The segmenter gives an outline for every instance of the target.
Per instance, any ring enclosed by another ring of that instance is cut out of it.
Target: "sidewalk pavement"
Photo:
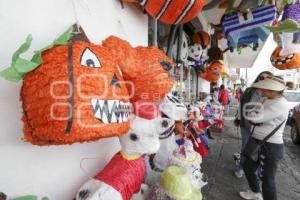
[[[210,148],[208,157],[203,159],[202,168],[203,172],[207,175],[209,179],[208,184],[202,190],[203,195],[205,200],[242,200],[239,196],[239,191],[247,190],[248,186],[245,177],[241,179],[236,178],[233,173],[236,167],[232,154],[240,151],[241,144],[240,135],[237,131],[239,130],[234,126],[232,121],[225,121],[225,128],[223,133],[213,133],[214,140],[210,140]],[[278,200],[300,200],[300,147],[292,144],[289,138],[289,127],[286,127],[285,142],[286,150],[284,159],[281,161],[277,175],[277,184]],[[230,108],[230,114],[234,113],[234,109]]]

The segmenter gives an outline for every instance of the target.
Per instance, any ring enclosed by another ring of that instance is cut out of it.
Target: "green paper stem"
[[[22,58],[19,56],[28,50],[31,44],[32,40],[32,36],[29,34],[26,38],[25,42],[21,45],[13,55],[12,58],[11,66],[1,71],[0,72],[0,76],[1,76],[7,80],[11,81],[16,82],[22,79],[25,74],[37,68],[42,62],[42,52],[49,49],[54,47],[55,46],[64,45],[68,43],[73,34],[73,28],[71,27],[61,35],[49,45],[37,51],[35,51],[33,56],[31,60],[30,61]]]
[[[27,196],[23,196],[12,199],[14,200],[38,200],[38,197],[34,195],[25,195]],[[50,200],[46,197],[43,197],[42,200]]]
[[[270,26],[270,25],[266,26],[264,26],[272,32],[275,33],[287,32],[291,33],[298,32],[300,31],[300,27],[298,23],[295,21],[291,19],[287,19],[287,20],[282,21],[278,23],[278,24],[274,26]]]

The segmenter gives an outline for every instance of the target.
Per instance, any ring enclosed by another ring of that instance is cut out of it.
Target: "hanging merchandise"
[[[211,36],[211,43],[210,48],[209,48],[207,53],[208,57],[207,61],[206,66],[203,73],[200,74],[200,77],[210,82],[214,82],[218,81],[221,76],[221,72],[223,65],[223,52],[219,47],[218,43],[217,34],[215,30],[214,32]]]
[[[192,35],[192,39],[194,43],[198,43],[202,45],[201,46],[204,48],[202,49],[206,49],[211,43],[211,39],[208,33],[204,31],[199,31],[197,32]]]
[[[218,40],[217,33],[214,29],[214,32],[211,36],[211,43],[210,47],[207,52],[208,58],[208,63],[212,63],[210,62],[218,60],[223,60],[223,52],[220,48],[218,44]]]
[[[276,24],[266,27],[274,33],[274,39],[277,43],[277,47],[272,54],[270,59],[273,66],[280,70],[300,68],[300,2],[298,0],[293,4],[287,4],[284,8],[283,15],[281,21]]]
[[[158,106],[154,103],[143,101],[136,101],[134,106],[136,109],[134,114],[138,114],[130,121],[130,130],[125,134],[119,137],[121,147],[121,151],[115,155],[107,165],[93,178],[88,181],[81,187],[76,196],[76,200],[95,199],[130,200],[133,194],[139,192],[141,185],[145,179],[145,164],[143,155],[156,153],[158,150],[160,145],[159,140],[159,133],[163,132],[167,128],[174,124],[173,120],[165,118],[160,118],[158,110]],[[152,116],[149,115],[149,110],[152,110]],[[147,116],[148,119],[143,118],[140,116]],[[145,110],[148,113],[144,113]]]
[[[251,9],[256,8],[267,2],[267,3],[272,4],[273,2],[273,0],[241,0],[238,6],[236,7],[234,7],[234,4],[238,1],[236,0],[222,0],[219,5],[219,8],[226,9],[226,12],[237,11],[246,12],[250,10]]]
[[[108,38],[103,46],[90,43],[83,30],[75,26],[64,33],[49,46],[36,52],[30,61],[24,59],[19,56],[29,48],[32,38],[29,36],[24,44],[17,50],[12,59],[11,67],[2,71],[0,75],[7,79],[17,81],[23,78],[23,85],[21,91],[21,97],[23,110],[24,136],[25,140],[33,144],[41,145],[60,144],[70,144],[77,142],[93,141],[105,137],[117,136],[126,133],[129,128],[129,118],[131,110],[130,101],[141,99],[151,100],[164,98],[173,85],[172,81],[168,76],[168,71],[171,67],[171,60],[161,51],[155,48],[141,47],[133,48],[126,42],[115,37]]]
[[[206,0],[175,0],[177,1],[171,0],[141,0],[140,3],[144,8],[148,14],[162,22],[168,24],[183,24],[188,22],[197,16],[201,11],[203,7],[206,3]]]
[[[202,31],[199,32],[195,33],[194,33],[192,37],[193,42],[192,43],[189,47],[189,54],[188,61],[189,59],[188,65],[193,67],[196,69],[195,70],[203,72],[204,71],[204,67],[205,61],[207,58],[207,47],[210,43],[210,37],[206,32]]]
[[[200,74],[201,78],[202,78],[210,82],[216,82],[220,79],[221,75],[221,72],[223,68],[223,61],[221,60],[217,60],[212,62],[205,68],[205,69],[204,73]]]
[[[23,112],[24,132],[25,140],[37,145],[60,144],[64,144],[94,140],[104,137],[119,135],[126,132],[129,128],[128,118],[130,113],[130,105],[128,99],[128,93],[121,74],[111,57],[108,53],[109,49],[90,43],[85,36],[84,32],[81,29],[81,34],[74,34],[75,29],[71,28],[56,40],[51,46],[36,52],[31,61],[24,61],[19,55],[24,43],[14,56],[18,61],[13,60],[11,67],[4,71],[6,78],[10,78],[12,74],[17,74],[18,78],[22,78],[20,71],[24,74],[21,96],[23,107]],[[20,61],[27,63],[37,63],[36,68],[23,69]],[[25,44],[29,47],[31,41],[27,40]],[[113,90],[118,97],[113,95]]]
[[[169,160],[169,165],[173,165],[181,167],[187,170],[188,173],[190,177],[192,185],[199,190],[201,190],[201,188],[207,184],[207,179],[201,171],[201,167],[202,159],[200,155],[196,152],[194,151],[193,146],[190,141],[186,141],[185,146],[184,152],[183,153],[179,151],[178,150],[178,149],[173,151]]]
[[[228,42],[228,47],[232,53],[236,49],[240,49],[249,46],[251,46],[253,50],[257,50],[259,45],[259,41],[265,41],[269,34],[269,30],[262,26],[265,25],[270,25],[275,18],[276,12],[276,6],[272,5],[264,5],[256,8],[252,8],[246,12],[236,12],[236,11],[225,14],[223,21],[222,20],[223,31]]]
[[[221,77],[224,78],[229,77],[229,74],[225,67],[224,63],[223,65],[220,66],[222,66],[221,73]]]
[[[163,172],[158,183],[153,187],[149,193],[149,195],[144,199],[149,200],[202,200],[202,196],[201,192],[196,189],[191,183],[191,181],[188,172],[183,168],[176,166],[170,166]]]
[[[189,55],[188,59],[189,61],[189,65],[193,67],[198,71],[204,72],[204,66],[205,62],[208,58],[207,54],[207,50],[208,44],[209,46],[211,42],[209,34],[204,31],[200,31],[195,33],[192,35],[192,43],[189,47]]]
[[[189,52],[188,61],[189,59],[188,65],[194,68],[195,70],[203,72],[204,70],[204,60],[203,58],[205,57],[203,49],[201,45],[197,43],[196,43],[189,46]]]

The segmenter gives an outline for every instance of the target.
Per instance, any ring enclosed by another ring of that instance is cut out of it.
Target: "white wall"
[[[52,200],[65,200],[73,198],[81,184],[100,170],[120,147],[117,138],[104,139],[97,142],[60,146],[40,147],[29,144],[22,141],[21,103],[19,101],[19,95],[21,83],[12,83],[0,78],[0,159],[0,191],[4,192],[11,197],[28,194],[34,194],[40,196],[47,196]],[[29,52],[24,57],[31,58],[33,50],[40,49],[48,44],[75,22],[74,14],[71,0],[0,0],[0,70],[8,66],[13,53],[24,40],[30,32],[33,36],[33,42]],[[78,11],[78,18],[85,31],[92,42],[99,43],[109,35],[113,34],[130,41],[132,45],[147,45],[147,16],[134,7],[126,6],[123,11],[118,0],[76,0],[76,7]],[[80,160],[87,157],[98,157],[97,159],[85,161],[83,165],[88,175],[80,169]]]

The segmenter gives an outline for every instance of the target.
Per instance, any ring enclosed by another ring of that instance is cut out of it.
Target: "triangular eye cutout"
[[[83,52],[81,56],[80,62],[82,66],[97,68],[100,68],[101,66],[101,64],[95,53],[94,53],[88,48],[86,48]]]
[[[119,82],[119,80],[116,75],[115,73],[112,79],[111,84],[113,86],[119,87],[120,89],[121,86]]]

